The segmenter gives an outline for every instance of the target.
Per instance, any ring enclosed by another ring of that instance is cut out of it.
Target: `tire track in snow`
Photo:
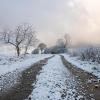
[[[46,63],[47,63],[48,59],[50,59],[52,57],[54,56],[52,56],[47,58],[46,58],[35,63],[21,73],[20,72],[21,76],[18,84],[15,84],[17,85],[13,87],[8,90],[9,91],[0,92],[0,100],[23,100],[27,98],[28,98],[29,94],[33,91],[32,90],[34,87],[32,84],[36,82],[36,75],[40,73],[39,72]],[[7,81],[6,83],[8,83]]]
[[[59,55],[56,55],[55,57],[49,60],[47,65],[44,66],[40,73],[41,74],[37,76],[37,81],[35,85],[35,89],[34,87],[33,91],[29,97],[30,98],[33,100],[77,100],[82,97],[80,94],[79,96],[75,88],[77,84],[76,83],[74,79],[74,78],[63,64],[61,59]],[[77,98],[77,99],[76,98],[76,94],[78,95]]]
[[[96,80],[95,81],[96,77],[91,74],[84,71],[80,69],[75,67],[70,63],[62,56],[61,55],[62,61],[65,67],[69,70],[70,74],[70,76],[74,77],[73,78],[73,82],[77,83],[75,84],[77,85],[73,88],[77,91],[75,94],[76,96],[75,97],[76,99],[74,100],[100,100],[99,98],[99,94],[98,89],[95,89],[95,87],[93,90],[93,86],[94,82],[93,84],[89,82],[89,80],[87,79],[92,78],[95,82]],[[95,98],[94,93],[96,94],[96,96]],[[96,90],[98,90],[94,92],[94,90],[94,89]],[[67,81],[66,83],[68,83]],[[68,100],[70,100],[69,98]]]

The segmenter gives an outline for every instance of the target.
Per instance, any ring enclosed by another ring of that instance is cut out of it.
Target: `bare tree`
[[[70,36],[67,34],[64,35],[65,45],[67,49],[70,44]]]
[[[64,39],[60,38],[62,39],[58,39],[56,43],[57,46],[60,47],[65,48],[65,44]]]
[[[10,44],[14,46],[16,50],[18,57],[20,54],[22,46],[23,47],[25,47],[25,53],[26,53],[30,45],[34,44],[35,40],[36,40],[36,36],[34,31],[33,30],[31,25],[27,24],[21,24],[23,25],[19,25],[14,29],[16,30],[11,31],[5,30],[1,33],[1,37],[4,42]]]
[[[3,42],[8,43],[10,39],[10,34],[11,36],[12,32],[10,29],[6,28],[4,28],[2,33],[1,31],[0,37],[0,40],[5,41]]]
[[[34,32],[32,26],[28,26],[30,25],[24,27],[26,27],[27,27],[27,30],[24,30],[25,35],[26,33],[25,37],[26,39],[24,43],[24,50],[25,48],[24,54],[26,54],[30,46],[35,46],[35,45],[38,41],[36,37],[35,30]],[[25,29],[26,29],[26,28],[25,28]]]

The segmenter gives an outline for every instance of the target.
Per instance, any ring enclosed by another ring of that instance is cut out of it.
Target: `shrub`
[[[85,48],[81,48],[74,51],[72,53],[73,56],[78,56],[81,60],[85,60],[89,61],[96,62],[100,63],[100,48],[98,47],[99,48],[95,47],[87,47]]]

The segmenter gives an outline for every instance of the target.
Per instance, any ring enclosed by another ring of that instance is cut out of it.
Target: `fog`
[[[1,30],[3,27],[13,27],[20,23],[24,23],[24,22],[32,24],[37,32],[38,40],[39,38],[41,42],[44,42],[48,44],[48,45],[52,45],[57,39],[63,37],[65,33],[67,33],[69,34],[71,38],[72,44],[85,43],[99,44],[100,42],[100,38],[99,40],[100,34],[100,27],[99,29],[100,23],[100,18],[99,20],[100,14],[100,5],[99,7],[100,1],[98,0],[0,0],[0,26]]]

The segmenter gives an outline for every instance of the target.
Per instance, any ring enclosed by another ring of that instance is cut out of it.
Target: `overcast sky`
[[[74,43],[81,42],[85,41],[83,42],[99,43],[100,41],[100,0],[0,0],[0,27],[8,26],[11,27],[16,25],[20,23],[24,23],[24,22],[33,24],[34,28],[37,32],[38,38],[42,41],[50,45],[52,45],[56,40],[58,38],[62,37],[65,33],[69,33],[72,39],[73,44]]]

